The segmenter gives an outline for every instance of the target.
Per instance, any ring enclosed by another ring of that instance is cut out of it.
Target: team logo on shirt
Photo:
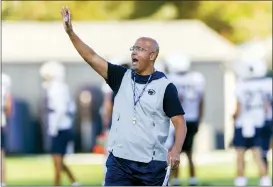
[[[154,95],[156,93],[155,90],[151,89],[149,89],[148,92],[149,95]]]

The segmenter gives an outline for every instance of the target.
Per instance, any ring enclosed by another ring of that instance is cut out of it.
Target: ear
[[[157,54],[154,52],[153,51],[150,55],[150,60],[153,61],[157,58]]]

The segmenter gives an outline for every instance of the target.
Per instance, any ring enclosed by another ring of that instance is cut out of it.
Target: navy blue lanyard
[[[136,76],[134,72],[134,77],[133,92],[134,106],[135,107],[137,103],[138,103],[144,92],[149,83],[150,80],[153,74],[150,75],[148,80],[145,85],[140,94],[137,98],[136,95],[136,80],[135,82]]]

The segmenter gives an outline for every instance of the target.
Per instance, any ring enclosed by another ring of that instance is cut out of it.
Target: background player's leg
[[[67,175],[70,181],[73,185],[77,185],[79,183],[76,183],[76,180],[69,168],[64,162],[63,157],[62,158],[62,169]]]
[[[64,160],[64,156],[67,151],[67,149],[69,145],[69,143],[73,140],[73,136],[71,130],[65,130],[60,133],[59,152],[61,156],[62,172],[63,170],[68,177],[73,187],[74,186],[79,186],[80,184],[76,182],[76,180],[74,176],[69,168],[65,163]]]
[[[270,143],[270,137],[264,137],[263,142],[263,144],[261,148],[262,148],[261,153],[263,162],[264,162],[266,168],[267,174],[268,172],[268,159],[267,159]]]
[[[237,175],[234,181],[234,185],[237,186],[246,186],[247,184],[247,179],[245,177],[245,172],[244,174],[245,166],[245,162],[244,158],[246,150],[247,149],[241,148],[236,148],[236,158],[237,156],[236,160],[237,170]]]
[[[254,160],[259,170],[260,180],[260,185],[263,186],[271,186],[271,180],[269,176],[267,176],[267,173],[266,166],[263,160],[262,160],[260,148],[256,147],[254,148],[252,148],[252,152]]]
[[[5,153],[3,149],[1,147],[1,156],[0,154],[1,158],[1,186],[5,186],[6,182],[6,174],[5,159]]]
[[[270,148],[270,144],[272,133],[272,122],[268,121],[267,121],[264,126],[261,130],[261,135],[260,133],[261,139],[261,143],[262,143],[261,147],[262,151],[262,158],[266,166],[267,174],[268,172],[268,162],[267,155]]]
[[[173,186],[180,186],[181,184],[181,182],[179,178],[180,168],[181,167],[176,168],[178,169],[172,170],[171,174],[172,178],[170,184]]]
[[[195,176],[195,166],[193,161],[192,152],[194,142],[194,138],[196,134],[198,131],[198,123],[194,122],[187,122],[187,127],[188,129],[186,137],[184,144],[182,148],[182,150],[186,155],[188,160],[189,170],[189,178],[188,183],[190,186],[194,186],[197,185],[198,182]]]
[[[190,186],[197,185],[197,181],[195,173],[195,167],[192,156],[192,151],[186,151],[187,159],[188,157],[189,169],[189,173],[190,177],[189,180],[189,184]]]
[[[62,156],[59,154],[53,154],[52,157],[53,157],[54,167],[54,173],[55,171],[54,178],[54,185],[56,186],[60,186],[61,178],[61,173],[63,164],[62,163]]]
[[[185,150],[186,155],[188,159],[189,167],[189,176],[190,176],[189,180],[189,184],[190,186],[194,186],[197,185],[198,181],[196,177],[195,169],[195,165],[193,159],[193,151],[192,151],[194,143],[194,138],[196,134],[198,131],[198,123],[196,122],[190,122],[192,123],[188,123],[187,127],[190,128],[190,132],[188,136],[188,141],[186,146],[184,150]]]

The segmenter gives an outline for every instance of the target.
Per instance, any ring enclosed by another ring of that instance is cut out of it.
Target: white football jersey
[[[2,92],[1,96],[2,94],[1,107],[1,127],[4,127],[5,126],[7,122],[5,110],[6,98],[7,94],[10,92],[9,87],[5,86],[2,84]]]
[[[75,113],[76,109],[75,101],[72,98],[67,84],[62,82],[57,81],[53,81],[46,87],[47,101],[47,107],[49,111],[48,116],[48,121],[49,129],[54,129],[54,131],[59,130],[63,130],[70,129],[72,126],[73,119],[70,115]]]
[[[183,108],[185,112],[185,116],[184,116],[186,121],[198,121],[199,113],[199,106],[201,101],[204,94],[205,80],[202,74],[198,72],[188,72],[184,74],[172,74],[168,76],[169,80],[174,83],[178,91],[179,97],[181,99],[181,103]]]
[[[238,127],[246,127],[249,129],[253,129],[254,127],[258,127],[258,128],[263,126],[265,119],[265,88],[264,79],[249,79],[247,80],[242,80],[237,82],[235,89],[235,93],[236,97],[240,104],[240,111],[238,116],[236,120],[235,121],[235,126]]]

